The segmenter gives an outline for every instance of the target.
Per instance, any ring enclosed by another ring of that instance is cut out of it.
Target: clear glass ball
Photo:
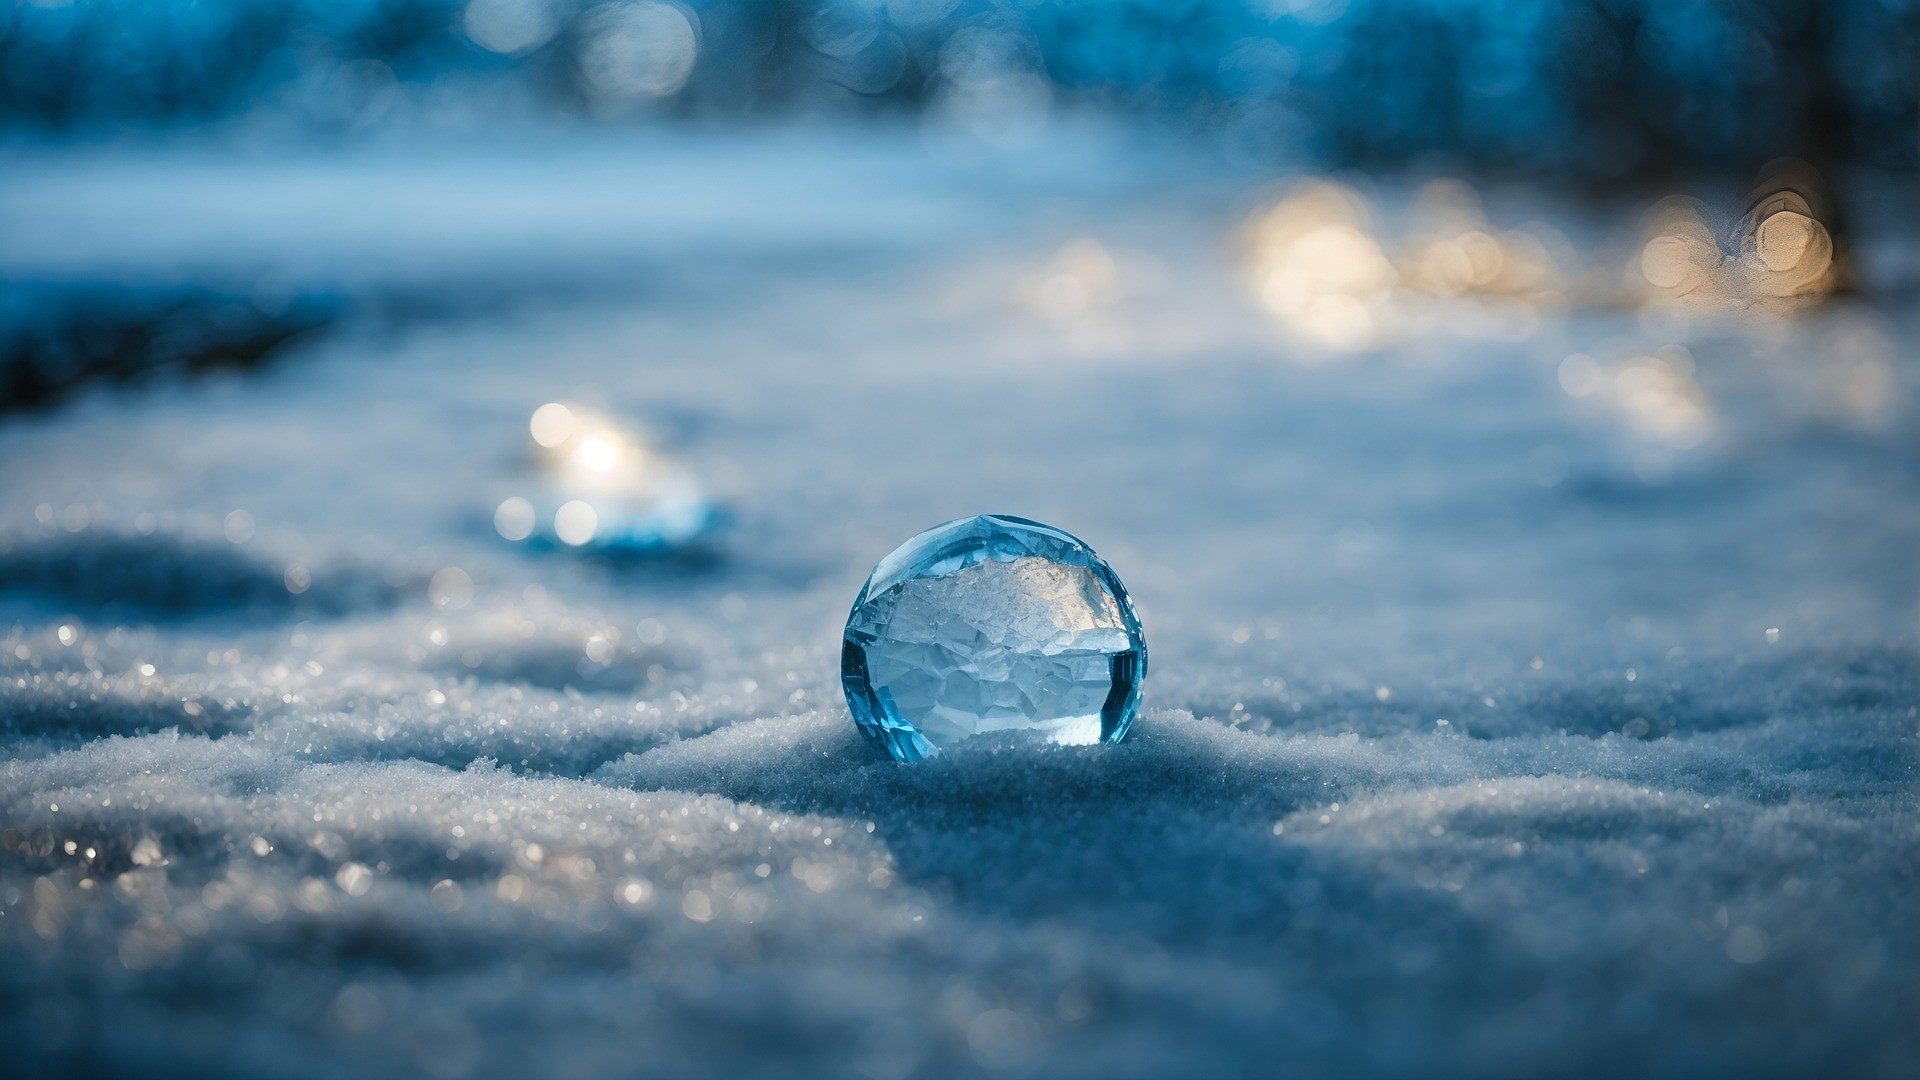
[[[858,728],[899,762],[920,761],[978,735],[1068,746],[1120,741],[1137,713],[1148,658],[1144,637],[1126,590],[1109,566],[1083,541],[1057,528],[1015,516],[985,515],[952,521],[918,534],[879,562],[857,597],[846,624],[841,682]]]

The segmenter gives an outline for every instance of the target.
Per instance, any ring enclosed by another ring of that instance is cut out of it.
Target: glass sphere
[[[1064,745],[1120,741],[1137,713],[1148,658],[1144,637],[1126,590],[1111,568],[1081,540],[1057,528],[1015,516],[983,515],[952,521],[917,535],[880,561],[857,596],[845,628],[841,678],[850,710],[860,730],[900,762],[920,761],[977,735]]]

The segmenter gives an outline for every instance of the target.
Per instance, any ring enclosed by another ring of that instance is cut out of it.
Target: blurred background
[[[0,17],[0,122],[13,146],[111,142],[394,147],[424,139],[478,145],[561,132],[615,146],[623,133],[790,129],[911,131],[975,151],[1069,162],[1048,131],[1147,132],[1243,182],[1308,173],[1512,185],[1583,208],[1602,206],[1615,243],[1625,222],[1663,196],[1685,195],[1658,209],[1645,284],[1665,293],[1771,299],[1858,289],[1864,272],[1895,293],[1913,288],[1911,259],[1855,244],[1850,202],[1909,200],[1916,161],[1920,15],[1896,0],[1710,2],[1423,3],[1410,0],[1272,0],[1264,3],[976,2],[937,0],[755,3],[376,0],[311,3],[15,2]],[[27,286],[43,264],[16,254],[6,297],[4,401],[30,403],[90,374],[152,362],[141,313],[161,299],[56,296]],[[1604,270],[1551,237],[1476,233],[1473,189],[1455,183],[1419,206],[1430,213],[1400,230],[1452,232],[1430,250],[1392,252],[1394,285],[1451,293],[1549,289]],[[247,362],[325,314],[308,309],[158,350],[190,365]],[[1540,216],[1528,205],[1515,212],[1570,232],[1567,208]],[[1344,215],[1327,202],[1300,220]],[[1451,243],[1472,232],[1477,255]],[[1489,262],[1512,255],[1527,268]]]
[[[926,116],[954,125],[1005,128],[1061,110],[1104,110],[1208,133],[1242,152],[1344,167],[1466,169],[1594,185],[1708,169],[1747,173],[1790,151],[1817,164],[1901,169],[1916,163],[1912,6],[1889,1],[1425,3],[1414,0],[1274,0],[1270,3],[974,2],[967,0],[583,4],[564,0],[350,0],[340,3],[16,3],[0,30],[0,115],[15,127],[66,132],[222,121],[308,133],[339,133],[378,124],[476,127],[505,119],[623,121],[698,118],[725,121],[795,115]]]
[[[1920,6],[1906,0],[714,0],[3,0],[0,41],[0,1044],[25,1073],[242,1075],[1073,1075],[1904,1074],[1919,1049],[1920,845]],[[1154,658],[1136,737],[1120,746],[901,771],[863,756],[840,698],[837,643],[848,604],[875,561],[924,527],[984,511],[1050,521],[1096,546],[1138,602]]]

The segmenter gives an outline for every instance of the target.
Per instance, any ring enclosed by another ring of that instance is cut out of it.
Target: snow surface
[[[5,150],[0,271],[21,282],[88,278],[345,296],[368,313],[259,372],[96,392],[51,411],[0,418],[0,1031],[11,1071],[280,1075],[1007,1075],[1022,1076],[1903,1073],[1920,1050],[1920,867],[1916,311],[1848,304],[1789,318],[1420,301],[1372,347],[1341,356],[1291,338],[1244,298],[1233,232],[1265,178],[1091,136],[1020,156],[877,134],[771,132],[496,147],[422,145],[327,153],[119,147]],[[1070,528],[1110,561],[1137,601],[1155,659],[1136,733],[1122,746],[966,750],[918,767],[885,762],[858,740],[836,686],[840,623],[873,562],[923,527],[975,512],[1009,512]],[[552,399],[585,401],[644,426],[734,509],[736,527],[714,550],[660,562],[523,550],[494,534],[493,507],[529,487],[526,418]],[[1690,349],[1702,409],[1687,439],[1637,421],[1633,399],[1570,396],[1558,376],[1569,353],[1615,358],[1678,343]],[[1112,256],[1112,281],[1055,281],[1090,237]],[[1569,212],[1563,227],[1600,263],[1607,227]]]

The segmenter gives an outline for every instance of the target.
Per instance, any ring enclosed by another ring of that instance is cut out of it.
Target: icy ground
[[[0,415],[0,1033],[8,1071],[329,1077],[420,1070],[437,1075],[1190,1075],[1905,1074],[1920,1049],[1919,776],[1920,449],[1911,300],[1782,318],[1430,301],[1346,355],[1301,341],[1244,299],[1233,234],[1259,179],[1094,139],[1010,157],[889,137],[772,133],[477,148],[429,144],[326,154],[239,148],[10,149],[0,155],[0,273],[13,282],[203,283],[256,296],[338,295],[349,319],[258,372],[95,391],[46,411]],[[1128,583],[1154,651],[1144,714],[1128,744],[890,764],[857,742],[835,679],[840,622],[872,562],[928,524],[989,510],[1055,522],[1092,542]],[[527,416],[549,399],[589,401],[647,427],[733,507],[737,524],[716,551],[667,562],[616,562],[514,547],[494,533],[494,506],[526,489]],[[1678,343],[1693,371],[1611,396],[1569,354],[1608,364]],[[1570,214],[1564,226],[1611,273],[1605,217]]]

